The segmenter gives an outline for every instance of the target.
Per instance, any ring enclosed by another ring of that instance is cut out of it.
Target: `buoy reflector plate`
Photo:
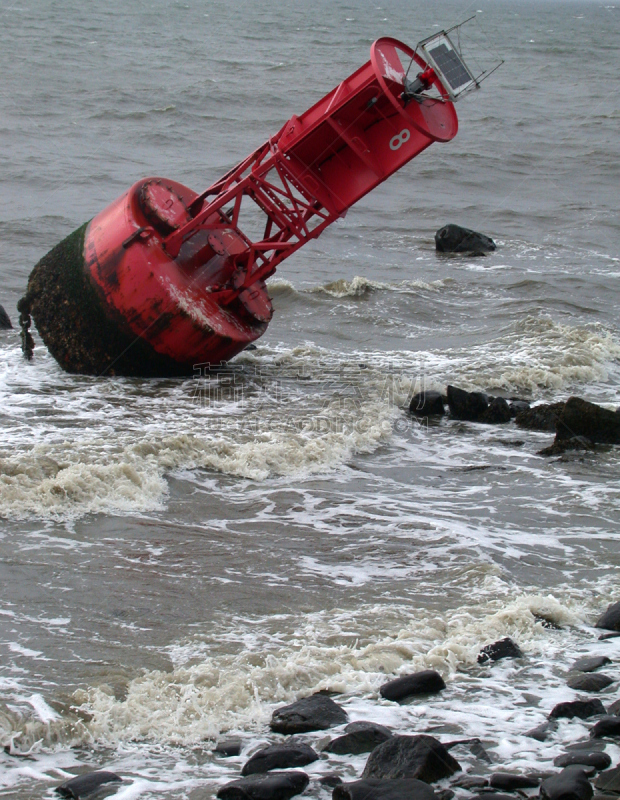
[[[160,180],[145,182],[140,192],[139,201],[145,215],[151,224],[163,235],[167,235],[186,223],[190,221],[191,217],[188,210],[180,196],[176,193],[172,187]]]

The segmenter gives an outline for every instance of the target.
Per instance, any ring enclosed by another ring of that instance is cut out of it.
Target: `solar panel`
[[[420,47],[424,54],[453,99],[455,99],[468,88],[475,84],[474,77],[463,61],[459,53],[452,43],[446,32],[442,32],[420,43]]]

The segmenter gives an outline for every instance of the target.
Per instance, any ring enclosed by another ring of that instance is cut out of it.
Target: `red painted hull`
[[[107,316],[120,330],[145,342],[159,355],[170,358],[190,373],[196,364],[217,364],[231,358],[264,333],[271,315],[271,306],[263,280],[254,284],[245,304],[239,298],[225,308],[211,298],[211,290],[229,280],[233,269],[231,256],[245,249],[245,244],[228,232],[225,249],[217,244],[223,235],[219,230],[209,243],[209,230],[205,229],[200,245],[194,241],[191,251],[187,248],[174,259],[166,253],[162,242],[176,220],[159,219],[144,202],[144,188],[161,187],[158,212],[169,201],[181,213],[197,196],[195,192],[176,182],[157,178],[148,178],[138,182],[91,221],[86,231],[84,246],[84,263],[87,275],[97,291]],[[258,320],[253,310],[264,318]]]

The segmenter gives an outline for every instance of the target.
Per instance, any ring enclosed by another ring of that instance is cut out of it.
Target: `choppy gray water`
[[[422,428],[402,411],[415,389],[453,384],[540,399],[580,395],[613,407],[620,403],[620,254],[618,244],[620,6],[596,2],[443,2],[187,3],[26,3],[0,8],[1,115],[0,301],[13,317],[31,267],[48,249],[144,175],[157,173],[202,189],[367,59],[370,42],[384,34],[415,41],[478,10],[482,29],[507,62],[475,95],[459,104],[460,133],[449,145],[435,145],[355,207],[345,219],[282,265],[271,285],[277,315],[256,351],[239,356],[224,374],[181,381],[103,380],[65,375],[40,345],[30,366],[22,364],[17,332],[0,333],[2,442],[0,448],[0,740],[32,755],[33,761],[0,755],[0,796],[49,797],[64,774],[98,764],[129,777],[117,798],[198,798],[237,773],[242,759],[217,763],[209,751],[222,731],[240,733],[247,749],[269,739],[265,725],[274,705],[322,688],[339,691],[352,719],[372,718],[398,729],[481,737],[499,765],[523,769],[560,752],[522,736],[559,700],[575,696],[563,683],[567,666],[581,652],[617,655],[617,642],[598,643],[590,623],[607,603],[618,598],[620,461],[617,448],[547,460],[536,454],[551,436],[448,421]],[[434,702],[396,707],[375,694],[386,676],[426,665],[441,670],[450,689]],[[432,235],[446,221],[474,227],[496,238],[498,251],[484,259],[438,257]],[[525,667],[498,666],[489,674],[473,666],[481,645],[511,634],[530,657]],[[343,776],[359,773],[364,757],[340,763]],[[584,736],[584,724],[566,722],[565,740]],[[313,776],[334,768],[336,758],[308,768]],[[534,613],[554,619],[564,630],[545,629]]]

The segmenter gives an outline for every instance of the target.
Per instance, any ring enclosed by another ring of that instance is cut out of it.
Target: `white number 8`
[[[389,143],[390,149],[394,151],[398,150],[404,144],[410,140],[411,134],[409,129],[403,129],[399,134],[392,137]]]

